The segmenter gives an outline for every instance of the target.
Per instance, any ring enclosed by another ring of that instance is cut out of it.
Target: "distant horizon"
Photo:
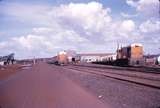
[[[20,60],[31,59],[35,59],[33,58],[37,59],[50,58],[57,56],[58,52],[57,53],[57,54],[50,56],[45,57],[41,56],[43,57],[34,56],[30,57],[16,58],[16,53],[15,55],[15,59]],[[96,54],[94,53],[99,54],[106,54],[104,53],[108,54],[106,53],[111,54],[116,54],[116,52],[79,52],[75,54]],[[144,56],[151,55],[160,55],[160,53],[144,53]],[[0,55],[0,57],[3,56],[7,56],[5,55]],[[7,55],[9,55],[8,53]]]
[[[86,51],[82,52],[75,50],[70,49],[66,50],[62,50],[58,51],[54,54],[53,54],[50,56],[37,56],[31,55],[30,57],[26,57],[20,58],[22,57],[18,58],[16,57],[16,53],[13,52],[11,52],[15,54],[15,58],[17,59],[19,60],[23,59],[21,60],[25,59],[29,59],[40,58],[49,58],[57,56],[58,52],[63,51],[75,51],[77,55],[78,54],[96,54],[94,53],[98,54],[102,54],[107,53],[105,54],[109,53],[116,54],[116,50],[118,49],[115,49],[115,52],[104,52],[106,51],[102,52],[98,52],[94,51],[88,52]],[[160,53],[145,53],[145,50],[144,52],[144,56],[147,55],[160,55]],[[12,53],[9,53],[5,55],[0,55],[0,58],[2,56],[6,56]],[[122,45],[120,46],[125,47],[125,45],[124,46]],[[132,44],[130,44],[126,45],[127,46]]]

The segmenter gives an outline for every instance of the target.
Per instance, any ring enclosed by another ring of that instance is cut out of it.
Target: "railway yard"
[[[124,67],[108,66],[104,65],[90,64],[70,64],[62,66],[41,62],[33,65],[17,65],[9,66],[5,68],[1,68],[0,73],[0,108],[160,108],[160,77],[159,68],[144,68]]]
[[[160,23],[160,0],[0,0],[0,77],[0,108],[160,108]]]
[[[119,71],[114,69],[99,69],[98,67],[94,68],[90,66],[73,66],[69,67],[66,67],[66,69],[71,69],[71,71],[67,73],[69,77],[73,78],[75,80],[84,87],[88,89],[105,103],[110,103],[110,105],[114,108],[118,108],[116,107],[123,108],[159,108],[160,95],[159,82],[160,77],[158,73],[152,73],[136,72],[123,70]],[[147,80],[152,82],[150,86],[148,82],[146,85]],[[158,82],[155,85],[157,86],[153,86],[154,82]],[[74,72],[76,71],[77,73]]]

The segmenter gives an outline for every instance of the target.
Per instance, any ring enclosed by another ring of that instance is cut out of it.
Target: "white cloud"
[[[134,40],[136,37],[135,33],[136,29],[136,26],[134,21],[130,19],[130,20],[115,21],[111,23],[107,28],[106,26],[106,31],[104,31],[104,35],[106,36],[105,39],[107,41],[113,41],[113,40],[118,42],[119,41],[121,42],[123,40],[128,40],[129,43],[130,40]]]
[[[28,23],[36,25],[28,35],[12,37],[10,40],[4,42],[10,45],[5,46],[0,41],[0,48],[4,50],[9,49],[13,49],[10,51],[16,51],[16,55],[20,58],[37,56],[42,57],[52,56],[57,53],[57,51],[68,49],[73,49],[78,51],[87,52],[96,52],[96,51],[100,52],[105,51],[105,52],[109,51],[115,52],[115,49],[117,42],[128,43],[133,42],[144,37],[137,32],[137,27],[134,21],[130,19],[118,21],[113,19],[110,14],[112,10],[108,8],[104,8],[102,4],[97,2],[91,2],[87,3],[73,3],[57,6],[32,6],[34,5],[29,6],[27,5],[13,4],[6,8],[5,12],[15,18],[19,21],[23,21],[24,23]]]
[[[143,19],[143,21],[139,20],[139,22],[140,24],[136,26],[139,26],[136,31],[137,36],[141,37],[140,39],[139,37],[139,41],[141,38],[141,42],[145,45],[145,50],[146,50],[150,53],[158,53],[157,47],[158,48],[160,47],[159,43],[160,41],[159,37],[160,31],[160,26],[159,17],[160,13],[159,8],[159,0],[126,0],[126,3],[130,6],[134,8],[135,8],[137,13],[135,14],[139,15],[136,17],[139,19]],[[144,21],[145,20],[147,21]]]
[[[21,46],[21,48],[24,48],[32,51],[35,50],[40,49],[38,50],[42,49],[50,51],[54,50],[55,46],[56,48],[58,47],[62,48],[65,47],[76,44],[78,44],[85,41],[85,39],[81,37],[73,31],[65,30],[62,32],[55,33],[53,32],[43,31],[43,33],[41,34],[45,34],[47,35],[37,35],[37,30],[36,32],[31,34],[31,35],[24,36],[13,38],[13,41]],[[36,29],[40,29],[42,28],[38,28]],[[54,34],[49,34],[52,33]],[[43,29],[45,29],[44,27]]]
[[[59,7],[54,8],[52,14],[58,18],[60,23],[65,24],[66,26],[79,28],[88,31],[93,31],[98,32],[104,28],[104,25],[108,23],[112,20],[108,13],[110,12],[110,10],[109,8],[105,9],[103,8],[102,4],[101,4],[97,2],[91,2],[87,4],[80,3],[76,4],[74,4],[72,3],[68,5],[62,5]]]
[[[146,11],[148,10],[151,9],[152,12],[157,11],[158,11],[159,4],[159,0],[140,0],[138,3],[137,10],[139,11],[143,11],[141,12]],[[150,9],[148,9],[148,8],[149,8]]]
[[[7,43],[5,42],[0,42],[0,49],[3,49],[7,47]]]
[[[2,31],[0,31],[0,38],[4,36],[5,34],[6,36],[6,33]]]
[[[12,49],[13,52],[16,51],[16,54],[18,58],[24,58],[28,57],[30,58],[34,56],[43,57],[53,56],[55,54],[59,51],[61,50],[70,49],[74,49],[74,50],[78,49],[81,45],[82,44],[87,42],[88,41],[84,38],[78,35],[78,34],[71,30],[66,30],[59,28],[48,28],[42,27],[44,28],[34,28],[32,34],[30,34],[23,36],[14,37],[9,40],[4,42],[0,42],[0,46],[1,50],[5,51],[7,49]],[[56,30],[54,29],[61,29],[61,32],[55,32]]]
[[[119,14],[125,18],[130,18],[137,17],[139,15],[137,14],[129,14],[122,12]]]
[[[51,28],[44,27],[40,27],[38,28],[33,28],[33,32],[38,33],[48,33],[53,32],[53,29]]]
[[[46,25],[50,24],[51,19],[50,18],[49,16],[48,18],[48,13],[49,15],[48,10],[49,12],[51,7],[43,5],[29,5],[25,4],[11,3],[6,3],[6,5],[5,3],[3,7],[2,5],[3,9],[2,7],[3,11],[1,11],[5,14],[7,14],[16,18],[17,18],[18,21],[25,22],[29,22],[35,24],[35,23],[38,24],[45,24],[43,25],[48,24]]]
[[[159,1],[157,0],[142,0],[138,2],[140,3],[139,4],[137,8],[138,11],[147,15],[148,17],[148,15],[152,17],[153,16],[159,16]]]
[[[148,17],[148,16],[151,17],[159,17],[159,0],[137,0],[139,1],[135,0],[126,0],[126,3],[131,6],[136,8],[137,12],[138,12]]]
[[[135,28],[135,23],[131,20],[126,20],[122,22],[121,26],[124,31],[130,32],[134,30]]]
[[[126,0],[126,3],[131,6],[134,7],[138,6],[137,5],[136,1],[135,3],[134,0]]]
[[[29,50],[33,50],[34,48],[39,49],[37,48],[42,48],[42,45],[45,45],[46,41],[45,43],[45,37],[41,36],[32,35],[29,35],[25,36],[17,37],[13,38],[13,40],[12,41],[16,43],[18,43],[16,44],[22,46],[19,48],[25,49],[29,51]]]
[[[141,32],[148,33],[153,32],[151,33],[156,32],[160,32],[160,21],[154,21],[148,20],[144,22],[140,25],[139,29],[140,27]]]

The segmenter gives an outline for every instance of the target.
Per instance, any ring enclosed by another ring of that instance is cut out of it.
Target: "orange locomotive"
[[[118,47],[117,51],[117,55],[116,64],[119,65],[125,65],[136,66],[140,66],[144,65],[143,49],[143,46],[140,44],[132,44],[129,46],[120,48],[120,50]]]

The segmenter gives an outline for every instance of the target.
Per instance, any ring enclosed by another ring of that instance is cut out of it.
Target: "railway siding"
[[[94,68],[109,69],[120,70],[125,71],[125,70],[129,71],[144,72],[149,73],[160,74],[160,66],[159,68],[157,67],[144,67],[146,66],[142,67],[143,66],[139,67],[122,67],[109,65],[105,65],[93,64],[88,64],[84,63],[86,64],[75,64],[75,66],[90,67]]]
[[[126,76],[134,77],[138,78],[147,79],[151,80],[160,81],[160,74],[148,73],[144,72],[130,71],[124,70],[120,70],[106,69],[97,68],[87,67],[79,67],[82,69],[89,69],[95,71],[106,73],[116,74]],[[76,69],[76,67],[79,68],[78,66],[74,66]]]
[[[81,67],[67,66],[69,67],[65,67],[65,69],[69,69],[70,71],[74,70],[74,71],[76,70],[77,72],[81,72],[93,74],[100,75],[107,77],[113,78],[119,80],[127,81],[128,82],[135,83],[141,85],[150,87],[160,89],[160,80],[157,78],[156,80],[152,78],[152,79],[147,78],[140,76],[142,77],[138,77],[131,75],[133,76],[129,75],[125,74],[126,75],[122,74],[118,74],[113,72],[114,73],[108,72],[107,73],[107,69],[105,72],[98,70],[100,71],[96,70],[92,70],[91,68],[85,68],[85,69]]]

